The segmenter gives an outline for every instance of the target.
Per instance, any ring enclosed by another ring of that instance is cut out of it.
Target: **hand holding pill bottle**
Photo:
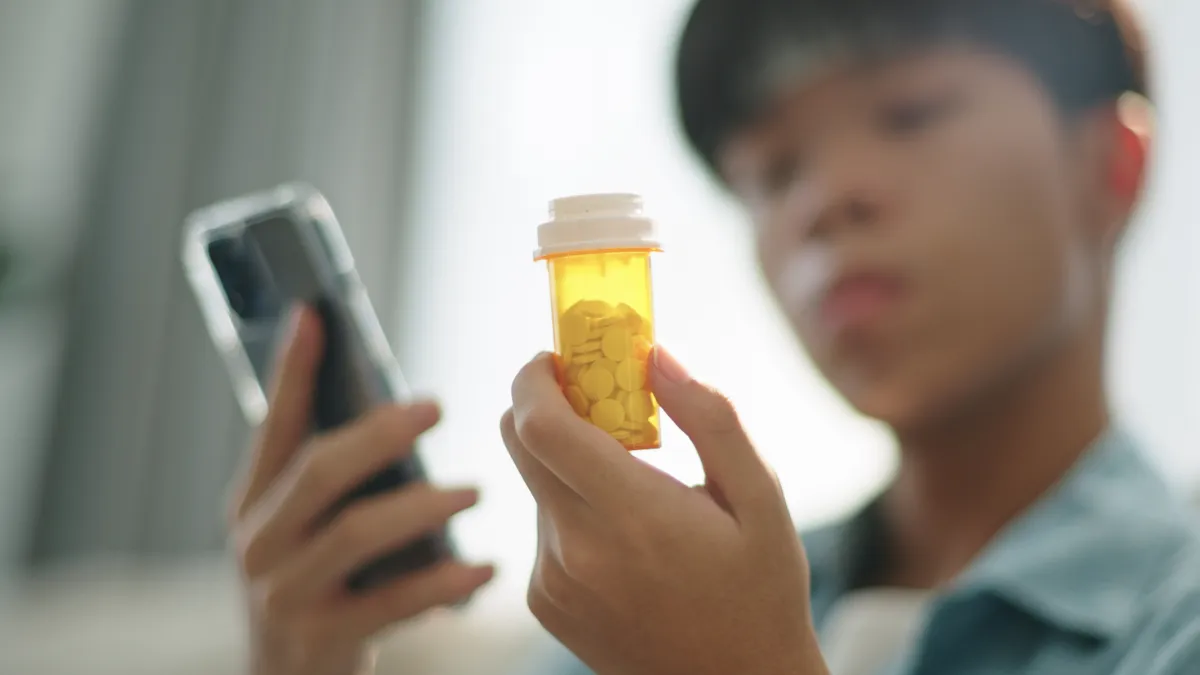
[[[539,226],[536,259],[548,262],[558,377],[566,397],[576,412],[621,442],[628,451],[661,448],[659,409],[647,385],[647,365],[654,339],[650,253],[661,251],[653,222],[643,214],[641,197],[633,194],[598,194],[560,198],[550,203],[550,221]]]

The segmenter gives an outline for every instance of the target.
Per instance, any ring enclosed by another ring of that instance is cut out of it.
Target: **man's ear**
[[[1152,131],[1151,109],[1143,97],[1129,95],[1122,98],[1114,108],[1111,124],[1115,137],[1110,153],[1110,188],[1117,202],[1116,207],[1126,212],[1126,220],[1133,211],[1141,196],[1145,184]]]
[[[1139,102],[1122,100],[1121,102],[1101,107],[1087,113],[1081,121],[1081,160],[1084,164],[1081,175],[1084,179],[1082,198],[1086,200],[1086,208],[1091,214],[1090,222],[1100,230],[1095,233],[1109,246],[1115,246],[1122,237],[1135,212],[1143,192],[1148,165],[1151,132],[1148,107]]]

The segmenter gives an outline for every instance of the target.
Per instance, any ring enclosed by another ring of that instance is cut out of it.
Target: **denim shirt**
[[[1127,434],[1115,430],[1098,441],[1053,490],[998,535],[951,587],[939,593],[925,613],[917,639],[884,675],[1200,675],[1200,516],[1173,495]],[[838,600],[854,588],[856,571],[870,564],[875,521],[870,507],[850,520],[803,536],[811,566],[813,615],[820,633]],[[547,675],[587,675],[587,668],[567,658]]]

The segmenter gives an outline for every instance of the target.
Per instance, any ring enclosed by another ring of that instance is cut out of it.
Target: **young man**
[[[1121,95],[1145,90],[1140,47],[1127,14],[1107,5],[1059,0],[699,0],[679,47],[678,86],[684,128],[694,147],[752,215],[765,279],[813,360],[855,408],[892,426],[900,448],[900,471],[886,491],[857,517],[798,541],[774,476],[759,459],[726,400],[693,380],[663,349],[656,349],[650,379],[661,405],[693,442],[708,475],[703,488],[688,488],[644,464],[574,414],[556,385],[548,356],[538,357],[518,375],[501,431],[507,448],[539,503],[539,553],[528,596],[533,613],[579,659],[549,673],[670,674],[917,675],[931,673],[1182,675],[1200,672],[1200,544],[1189,518],[1109,416],[1102,366],[1115,252],[1139,195],[1145,163],[1144,140],[1117,111]],[[330,505],[437,420],[430,404],[382,410],[332,436],[307,440],[307,412],[320,336],[312,316],[302,312],[282,365],[276,396],[233,509],[233,530],[248,589],[256,674],[354,675],[368,662],[367,638],[389,624],[467,595],[490,578],[491,569],[449,564],[360,597],[342,592],[345,574],[473,504],[474,493],[415,487],[354,505],[328,525],[320,519]]]
[[[853,406],[892,427],[901,451],[900,472],[882,495],[851,520],[804,538],[807,561],[788,541],[786,509],[724,400],[690,379],[661,348],[651,377],[664,409],[694,441],[709,480],[705,493],[690,491],[624,457],[614,445],[575,421],[556,393],[547,359],[536,359],[516,378],[513,409],[504,421],[505,441],[538,501],[542,543],[529,601],[544,626],[598,673],[833,673],[839,675],[954,673],[1177,675],[1200,672],[1200,541],[1192,526],[1198,517],[1176,501],[1110,416],[1102,374],[1114,257],[1140,193],[1147,140],[1119,107],[1123,95],[1146,93],[1141,44],[1127,6],[1059,0],[699,0],[685,31],[677,60],[682,123],[692,146],[752,215],[764,278],[815,363]]]

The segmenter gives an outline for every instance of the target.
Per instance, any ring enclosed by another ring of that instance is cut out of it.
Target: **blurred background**
[[[659,335],[696,374],[728,392],[783,482],[799,525],[813,524],[852,509],[886,478],[893,464],[885,434],[847,411],[804,361],[758,286],[746,226],[685,151],[672,116],[669,55],[689,0],[2,0],[0,4],[0,649],[0,673],[238,673],[243,646],[239,599],[223,548],[222,499],[249,432],[179,268],[180,223],[188,212],[211,201],[301,178],[323,189],[339,215],[367,285],[411,383],[445,401],[446,421],[422,446],[437,479],[482,484],[485,504],[456,525],[469,557],[499,562],[501,578],[468,612],[434,618],[400,633],[388,651],[413,673],[514,673],[544,640],[523,604],[534,546],[533,505],[495,431],[516,369],[551,340],[545,271],[531,260],[536,227],[553,197],[584,192],[642,192],[669,248],[656,262]],[[1200,172],[1199,4],[1188,0],[1144,0],[1156,59],[1160,138],[1149,202],[1125,252],[1111,363],[1118,410],[1182,490],[1200,489],[1200,315],[1191,306],[1200,291],[1200,208],[1194,184]],[[701,475],[676,430],[667,427],[666,449],[651,460],[686,481]]]

